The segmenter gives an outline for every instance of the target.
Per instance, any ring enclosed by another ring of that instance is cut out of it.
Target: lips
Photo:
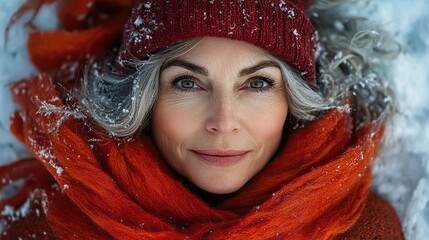
[[[228,166],[232,166],[237,164],[245,157],[248,152],[249,151],[231,150],[195,150],[191,152],[198,156],[197,157],[206,163],[210,165],[226,167]]]

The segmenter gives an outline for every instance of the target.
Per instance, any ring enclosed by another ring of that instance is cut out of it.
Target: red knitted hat
[[[317,42],[317,36],[314,28],[304,13],[310,4],[311,0],[283,0],[277,1],[259,0],[168,0],[146,1],[138,0],[133,9],[132,14],[125,27],[117,65],[120,70],[128,72],[131,67],[128,61],[134,58],[145,59],[152,53],[159,49],[184,40],[207,36],[228,38],[247,42],[267,50],[276,56],[282,59],[295,68],[305,77],[310,85],[315,85],[315,50]]]

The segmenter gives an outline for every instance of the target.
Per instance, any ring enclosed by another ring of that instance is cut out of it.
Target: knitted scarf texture
[[[119,0],[89,1],[64,0],[59,3],[58,14],[64,29],[51,32],[34,31],[30,34],[28,46],[30,57],[41,73],[16,83],[11,87],[14,99],[22,108],[12,116],[11,130],[35,157],[0,167],[0,179],[8,179],[0,182],[0,189],[15,180],[24,179],[24,185],[12,196],[0,200],[1,220],[7,223],[1,239],[34,236],[38,239],[277,239],[333,239],[353,226],[362,213],[369,190],[371,179],[369,167],[375,156],[383,131],[364,127],[356,131],[352,114],[346,107],[332,110],[320,119],[293,131],[282,150],[264,169],[237,192],[214,206],[207,203],[189,189],[158,154],[149,137],[143,135],[125,140],[109,138],[96,133],[69,96],[79,77],[80,72],[69,68],[105,53],[115,45],[131,8],[131,1]],[[17,15],[51,1],[28,1]],[[23,211],[8,214],[4,209],[19,209]],[[107,12],[110,17],[100,16]],[[86,22],[90,17],[92,24]]]

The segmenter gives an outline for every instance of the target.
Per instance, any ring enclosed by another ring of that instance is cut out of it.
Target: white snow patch
[[[293,34],[297,37],[301,36],[300,35],[297,30],[298,29],[293,29]]]
[[[152,3],[150,2],[148,2],[144,4],[145,8],[150,9],[152,5]]]
[[[2,215],[0,216],[6,217],[11,221],[13,222],[18,220],[24,217],[26,217],[30,210],[30,199],[27,199],[21,206],[21,207],[15,210],[15,209],[13,206],[7,205],[2,210],[0,214]]]
[[[140,27],[141,24],[143,24],[143,21],[140,16],[138,17],[137,18],[134,22],[134,24],[138,27]]]

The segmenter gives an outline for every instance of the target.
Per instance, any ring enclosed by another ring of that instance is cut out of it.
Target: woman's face
[[[155,105],[152,118],[153,122],[152,128],[155,143],[170,166],[197,186],[206,191],[220,194],[233,192],[239,189],[264,167],[276,151],[281,140],[283,127],[288,112],[288,108],[281,71],[278,66],[261,50],[250,44],[244,42],[221,38],[208,37],[202,39],[192,50],[165,63],[160,76],[160,86],[159,99]]]

